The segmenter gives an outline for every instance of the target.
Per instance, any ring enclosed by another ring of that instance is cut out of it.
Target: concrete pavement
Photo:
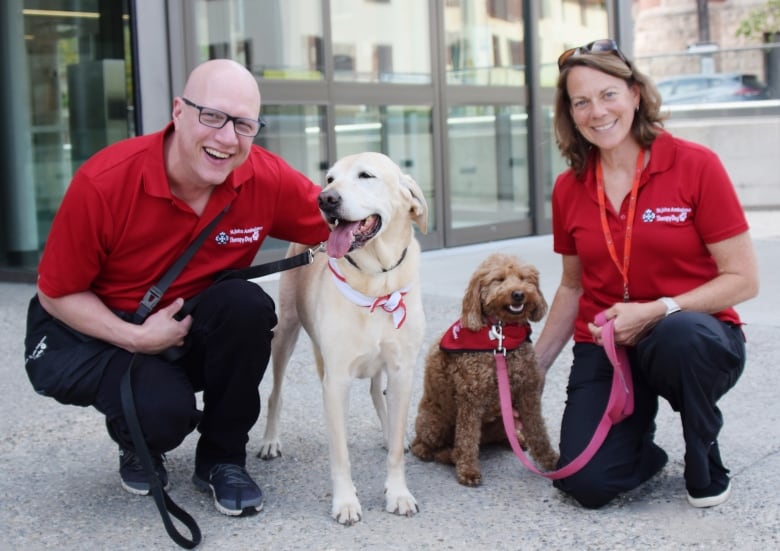
[[[266,499],[264,512],[249,518],[228,518],[216,512],[209,497],[196,491],[190,482],[196,433],[168,455],[172,498],[197,519],[204,536],[200,549],[358,550],[619,549],[780,549],[780,412],[776,397],[780,383],[780,283],[780,212],[750,212],[749,216],[760,263],[762,288],[759,297],[738,307],[747,325],[748,363],[741,381],[720,403],[726,422],[720,438],[721,451],[733,477],[733,494],[727,504],[701,511],[686,504],[683,477],[683,443],[678,418],[664,402],[659,413],[657,442],[669,452],[670,462],[658,477],[600,510],[584,510],[563,496],[546,481],[526,471],[509,450],[487,449],[481,455],[484,483],[476,489],[458,485],[452,468],[423,462],[407,455],[407,480],[422,510],[410,520],[383,512],[384,453],[379,425],[369,399],[367,380],[354,384],[349,416],[349,441],[354,478],[363,507],[364,521],[345,529],[330,518],[330,481],[320,390],[307,339],[302,336],[286,376],[281,428],[284,450],[283,458],[266,462],[251,456],[246,467],[262,486]],[[67,407],[33,393],[23,369],[23,341],[26,304],[35,289],[31,284],[0,283],[0,541],[5,549],[179,549],[167,537],[152,499],[127,495],[119,486],[116,448],[106,436],[101,415],[89,408]],[[458,315],[461,297],[473,268],[490,252],[499,250],[516,254],[540,268],[544,293],[550,301],[561,273],[559,259],[551,251],[551,237],[541,236],[423,253],[422,276],[427,323],[426,348]],[[544,397],[544,411],[552,438],[556,442],[571,354],[565,350],[549,374]],[[422,358],[421,352],[409,421],[410,435],[421,391]],[[265,422],[264,413],[250,436],[249,452],[256,452]],[[260,388],[264,402],[271,387],[270,371]],[[273,296],[277,290],[275,279],[261,282]]]

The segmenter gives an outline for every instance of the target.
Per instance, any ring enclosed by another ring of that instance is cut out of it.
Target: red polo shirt
[[[706,283],[718,275],[717,267],[705,246],[748,231],[748,225],[734,188],[719,158],[705,147],[676,138],[665,132],[652,143],[650,159],[641,176],[634,223],[628,280],[631,301],[652,301],[664,296],[675,296]],[[557,178],[553,192],[553,221],[554,249],[557,253],[578,256],[582,266],[582,294],[575,326],[574,341],[589,342],[593,339],[586,326],[597,313],[623,300],[623,278],[608,251],[600,220],[595,174],[595,156],[591,156],[588,167],[582,179],[577,179],[571,168]],[[618,257],[622,261],[628,203],[627,196],[618,213],[607,203],[607,217]],[[733,308],[714,314],[721,320],[739,323],[739,317]]]
[[[268,235],[284,240],[313,244],[328,239],[328,229],[317,206],[319,188],[277,156],[257,146],[252,146],[248,159],[214,190],[201,217],[171,194],[163,162],[163,138],[174,129],[172,124],[161,132],[125,140],[103,149],[88,160],[75,174],[54,219],[39,267],[38,285],[45,294],[54,298],[91,289],[109,308],[134,312],[145,292],[156,283],[199,233],[230,202],[230,208],[165,294],[160,306],[165,306],[178,297],[190,298],[210,285],[215,273],[225,269],[249,267],[263,241]]]

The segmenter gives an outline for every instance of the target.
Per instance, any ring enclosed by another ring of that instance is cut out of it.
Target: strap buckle
[[[326,242],[322,242],[314,247],[307,249],[308,255],[308,259],[307,264],[311,264],[314,260],[315,255],[320,252],[325,252],[326,248]]]
[[[502,324],[503,323],[499,321],[498,323],[491,326],[489,333],[489,338],[497,340],[497,344],[493,354],[501,354],[504,356],[506,356],[507,351],[503,344],[504,338]]]

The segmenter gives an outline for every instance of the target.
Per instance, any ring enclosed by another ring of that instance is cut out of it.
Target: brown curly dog
[[[481,483],[479,449],[481,444],[508,442],[502,423],[496,375],[496,363],[493,352],[497,347],[496,328],[502,330],[513,404],[516,415],[515,424],[518,441],[540,465],[549,470],[555,467],[558,456],[551,446],[541,410],[542,383],[530,337],[530,321],[540,321],[547,312],[547,304],[539,288],[539,271],[509,254],[493,253],[482,262],[471,277],[463,300],[461,317],[430,349],[426,358],[423,393],[415,422],[416,434],[411,450],[419,459],[455,465],[458,482],[464,485],[475,486]]]

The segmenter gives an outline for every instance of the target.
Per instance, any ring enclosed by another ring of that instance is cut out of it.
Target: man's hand
[[[192,324],[192,318],[189,314],[180,321],[174,318],[175,314],[181,309],[184,303],[184,298],[177,298],[174,302],[149,316],[140,327],[141,331],[136,341],[136,352],[148,354],[157,354],[172,346],[182,346]]]

